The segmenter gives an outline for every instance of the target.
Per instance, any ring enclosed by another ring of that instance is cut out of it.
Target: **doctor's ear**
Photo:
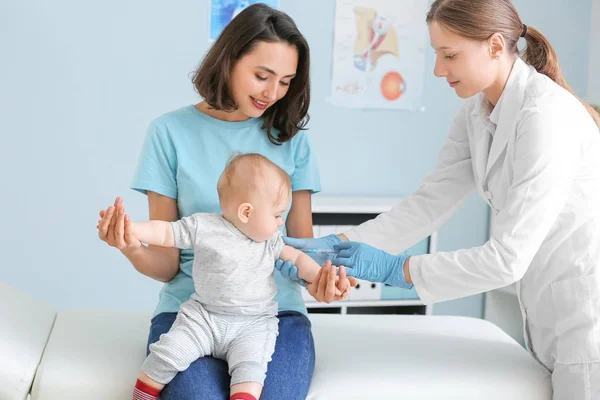
[[[253,212],[253,208],[251,204],[249,203],[243,203],[239,205],[238,210],[238,217],[241,222],[246,223],[249,221],[250,216]]]
[[[499,59],[503,54],[506,47],[506,43],[504,38],[501,33],[494,33],[488,40],[488,44],[490,55],[493,59]]]

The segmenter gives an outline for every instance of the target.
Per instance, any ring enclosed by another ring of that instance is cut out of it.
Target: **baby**
[[[133,399],[156,399],[163,387],[198,358],[209,355],[227,361],[231,378],[230,399],[257,400],[261,394],[268,364],[274,351],[276,338],[278,334],[277,304],[274,300],[277,289],[274,277],[274,263],[279,258],[293,262],[298,268],[299,277],[312,283],[321,266],[302,252],[284,244],[279,228],[284,224],[282,216],[291,201],[291,180],[287,173],[259,153],[235,156],[227,165],[218,182],[217,187],[222,214],[198,213],[175,222],[153,221],[132,223],[134,235],[142,242],[153,245],[194,249],[193,276],[195,291],[186,303],[182,304],[176,319],[168,333],[161,335],[160,340],[150,346],[150,353],[143,364],[134,389]],[[350,285],[347,279],[336,286],[343,290],[342,297],[347,295]]]

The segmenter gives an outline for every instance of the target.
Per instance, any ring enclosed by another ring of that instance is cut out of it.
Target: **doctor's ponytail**
[[[425,21],[429,24],[435,21],[453,33],[468,39],[483,42],[487,40],[495,33],[502,33],[508,49],[512,49],[513,53],[519,53],[517,42],[523,35],[527,45],[522,54],[523,60],[534,67],[538,72],[544,74],[578,98],[586,108],[594,120],[598,127],[600,127],[600,116],[592,107],[577,96],[566,82],[559,66],[557,55],[547,39],[535,28],[523,24],[514,6],[510,0],[435,0],[431,6]]]
[[[540,73],[546,75],[558,84],[567,90],[580,100],[586,108],[596,123],[600,128],[600,116],[595,109],[578,97],[567,83],[561,71],[556,53],[547,39],[540,31],[533,27],[527,26],[525,30],[525,38],[527,45],[523,52],[522,57],[524,61],[531,65]]]

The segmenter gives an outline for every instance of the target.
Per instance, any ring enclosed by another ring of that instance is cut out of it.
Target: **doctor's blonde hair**
[[[506,41],[507,47],[515,53],[519,53],[517,43],[524,29],[523,24],[514,6],[510,0],[435,0],[426,17],[427,25],[436,22],[452,32],[467,39],[483,42],[487,40],[495,33],[501,33]],[[577,96],[567,83],[561,71],[556,53],[549,42],[540,31],[535,28],[527,26],[525,38],[527,45],[521,55],[525,62],[534,67],[538,72],[546,75],[558,84],[570,92],[582,102],[596,123],[600,128],[600,116],[592,107]]]

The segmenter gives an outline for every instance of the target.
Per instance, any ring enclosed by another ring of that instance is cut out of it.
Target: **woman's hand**
[[[98,237],[112,247],[118,248],[124,254],[133,252],[141,248],[142,244],[133,234],[133,227],[131,222],[129,216],[125,214],[125,208],[121,197],[117,197],[113,205],[109,207],[105,210],[101,210],[99,214],[101,219],[97,222]]]
[[[339,266],[339,277],[336,273],[336,267],[332,265],[331,261],[327,261],[318,272],[314,282],[307,285],[308,292],[319,302],[331,303],[332,301],[345,299],[347,296],[351,287],[355,287],[357,283],[356,279],[347,277],[346,274],[346,270],[344,266]],[[335,294],[337,290],[341,294]]]

